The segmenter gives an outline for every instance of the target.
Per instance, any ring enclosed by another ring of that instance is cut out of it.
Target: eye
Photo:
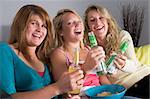
[[[32,25],[36,25],[36,22],[32,21],[31,23]]]
[[[39,23],[35,21],[31,21],[31,24],[35,26],[38,26],[39,24]]]
[[[67,25],[71,25],[73,23],[71,22],[67,22]]]
[[[104,17],[99,17],[100,20],[104,19]]]
[[[90,21],[93,22],[96,20],[93,18],[91,18]]]
[[[47,29],[47,26],[46,25],[42,25],[42,27]]]

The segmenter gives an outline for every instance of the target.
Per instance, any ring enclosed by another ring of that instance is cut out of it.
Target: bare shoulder
[[[56,66],[63,64],[67,63],[66,62],[66,58],[65,53],[63,49],[60,48],[62,47],[58,47],[58,48],[53,49],[50,55],[50,59],[52,64],[54,65],[58,65]]]
[[[50,55],[51,58],[59,57],[57,58],[61,57],[65,57],[65,51],[64,53],[63,49],[60,48],[62,47],[58,47],[58,48],[53,49]]]
[[[59,48],[54,48],[56,49],[53,49],[51,53],[50,58],[52,69],[53,76],[54,80],[56,80],[57,81],[63,73],[63,72],[67,71],[68,68],[66,64],[66,58],[64,53],[65,53],[63,50]]]

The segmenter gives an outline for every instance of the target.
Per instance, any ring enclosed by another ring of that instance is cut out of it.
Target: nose
[[[36,30],[39,32],[41,32],[42,28],[40,25],[38,25]]]
[[[96,25],[100,25],[102,23],[101,20],[97,19],[96,20]]]
[[[81,26],[81,22],[80,21],[78,21],[76,22],[75,23],[76,28],[77,26]]]

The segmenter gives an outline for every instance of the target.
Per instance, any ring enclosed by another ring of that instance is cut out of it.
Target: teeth
[[[104,26],[100,27],[95,28],[97,29],[102,29]]]
[[[74,32],[81,32],[81,30],[77,30]]]
[[[81,34],[82,31],[80,30],[76,30],[75,33],[77,34]]]
[[[35,33],[35,34],[32,35],[35,37],[36,37],[40,38],[41,36],[40,35]]]

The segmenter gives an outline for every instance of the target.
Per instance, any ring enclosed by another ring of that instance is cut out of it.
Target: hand
[[[125,55],[121,54],[117,54],[117,56],[115,58],[114,63],[118,69],[122,69],[125,65],[127,57]]]
[[[57,83],[57,85],[59,88],[61,92],[59,93],[65,93],[72,90],[79,89],[83,86],[83,76],[84,78],[83,71],[81,70],[76,70],[76,71],[69,73],[70,72],[65,72],[56,83]]]
[[[91,71],[90,70],[95,68],[98,66],[99,66],[99,62],[102,60],[103,62],[105,59],[105,52],[103,48],[104,47],[99,46],[97,47],[95,47],[89,50],[91,51],[88,52],[84,65],[83,63],[84,67],[83,65],[82,68],[85,72]]]

